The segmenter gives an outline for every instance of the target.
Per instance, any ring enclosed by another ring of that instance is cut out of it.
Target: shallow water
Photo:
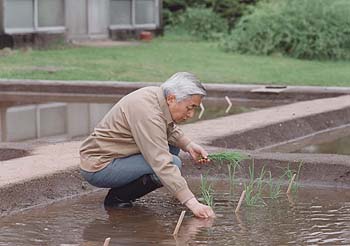
[[[350,136],[345,136],[332,141],[316,144],[306,146],[301,149],[293,152],[297,153],[314,153],[331,154],[346,155],[350,155]]]
[[[201,109],[196,109],[195,115],[190,119],[186,120],[185,124],[192,123],[199,121],[213,119],[225,116],[243,113],[252,111],[257,110],[257,108],[251,107],[235,106],[231,107],[229,111],[226,113],[227,106],[223,105],[210,105],[205,107],[205,111],[202,114],[201,118],[199,118],[200,113]]]
[[[210,220],[203,220],[194,218],[191,213],[187,212],[177,237],[173,237],[172,234],[179,216],[184,207],[180,205],[162,189],[156,191],[139,200],[132,209],[106,211],[101,204],[105,193],[104,189],[76,199],[60,202],[44,208],[37,208],[7,217],[0,218],[0,245],[98,245],[102,246],[105,238],[111,237],[110,245],[278,245],[350,245],[350,192],[346,190],[337,190],[308,188],[302,187],[292,196],[288,197],[284,195],[277,200],[265,199],[267,205],[262,207],[249,207],[243,204],[238,214],[233,213],[240,194],[240,190],[232,197],[228,191],[228,184],[224,182],[215,182],[214,186],[215,210],[217,218]],[[196,192],[200,189],[193,184],[199,181],[190,181],[191,186]]]

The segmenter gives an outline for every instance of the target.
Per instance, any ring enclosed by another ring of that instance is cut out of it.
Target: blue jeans
[[[154,174],[153,179],[157,180],[160,184],[159,178],[155,174],[150,165],[145,161],[144,157],[140,154],[136,154],[127,157],[115,159],[110,163],[103,169],[96,172],[88,172],[84,170],[81,170],[81,173],[87,182],[94,186],[102,188],[115,188],[123,186],[133,181],[146,174]],[[182,163],[178,156],[180,149],[174,146],[169,145],[169,151],[173,156],[173,163],[181,170]]]

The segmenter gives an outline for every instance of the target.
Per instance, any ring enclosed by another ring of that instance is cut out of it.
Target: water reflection
[[[62,245],[66,244],[92,246],[102,246],[105,238],[111,237],[110,246],[117,245],[261,245],[350,245],[350,192],[346,190],[336,190],[299,188],[298,193],[288,196],[284,195],[277,199],[266,199],[266,206],[258,207],[249,207],[244,203],[236,215],[234,211],[241,192],[237,191],[233,196],[228,191],[229,183],[219,182],[214,184],[216,204],[214,209],[217,215],[216,219],[204,220],[195,218],[188,212],[185,217],[177,237],[173,237],[173,232],[180,214],[184,208],[162,191],[156,191],[136,202],[134,208],[123,210],[114,209],[106,211],[101,204],[105,194],[100,191],[81,198],[58,203],[42,208],[6,217],[0,218],[0,245]],[[200,190],[195,185],[192,190]]]
[[[147,244],[158,243],[169,239],[169,233],[165,230],[163,225],[158,222],[154,212],[148,208],[143,206],[125,210],[117,209],[110,209],[106,210],[107,216],[106,218],[97,218],[88,223],[84,229],[82,235],[82,240],[90,245],[97,244],[104,241],[106,237],[111,237],[111,246],[114,243],[118,243],[118,245],[128,245],[145,243]]]
[[[205,110],[200,120],[199,117],[198,119],[200,113],[200,109],[197,109],[193,118],[189,119],[184,122],[184,124],[193,123],[202,120],[206,120],[213,119],[230,115],[238,114],[253,111],[258,109],[256,108],[250,107],[236,106],[232,107],[227,113],[225,112],[227,107],[226,105],[214,106],[210,105],[205,107]]]
[[[203,228],[211,228],[215,219],[200,219],[193,217],[187,217],[182,224],[179,232],[176,236],[172,236],[168,229],[174,229],[159,219],[151,209],[142,206],[134,209],[129,209],[129,211],[117,209],[113,209],[107,210],[108,217],[104,219],[99,218],[92,221],[83,229],[82,237],[84,244],[82,245],[99,245],[108,237],[112,237],[111,245],[165,245],[188,245]]]
[[[347,137],[342,137],[337,139],[333,141],[310,145],[298,150],[294,151],[294,153],[314,153],[331,154],[346,155],[350,155],[350,136],[345,136]]]

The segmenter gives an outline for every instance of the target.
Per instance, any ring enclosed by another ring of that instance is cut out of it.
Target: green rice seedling
[[[203,201],[205,204],[211,207],[213,207],[214,203],[213,194],[213,190],[211,184],[210,185],[207,179],[207,175],[201,175],[201,193]]]
[[[238,164],[240,163],[238,163],[234,165],[230,164],[227,165],[229,175],[230,189],[230,194],[232,194],[234,189],[235,179],[236,168],[241,166]]]
[[[302,165],[302,162],[300,162],[298,167],[298,171],[297,171],[295,180],[293,184],[292,185],[292,189],[290,189],[294,192],[296,192],[298,188],[298,184],[297,180],[299,180],[300,173]],[[288,180],[288,182],[289,184],[291,180],[295,172],[294,173],[292,169],[291,171],[289,164],[286,169],[285,172],[282,176],[282,177],[286,176]]]
[[[233,189],[235,180],[235,175],[237,168],[241,168],[240,163],[243,160],[248,158],[248,157],[238,152],[232,152],[234,151],[230,152],[222,152],[210,154],[209,153],[208,158],[211,160],[219,161],[221,165],[225,162],[224,161],[228,162],[227,166],[228,170],[229,177],[230,183],[230,194]]]
[[[259,197],[254,194],[254,186],[252,184],[248,183],[249,184],[244,184],[244,188],[246,192],[245,195],[245,199],[247,206],[256,206],[259,202]]]
[[[292,178],[294,173],[293,174],[293,170],[291,170],[289,164],[288,165],[284,173],[281,177],[281,178],[286,177],[288,181],[288,185],[289,184]],[[292,190],[293,191],[295,191],[294,186],[294,185],[293,183]]]
[[[303,163],[301,161],[298,166],[298,168],[295,179],[292,185],[292,191],[295,192],[296,192],[299,186],[298,183],[299,177],[300,179],[300,174]],[[289,181],[291,180],[290,178]]]
[[[269,190],[269,197],[273,199],[277,199],[281,194],[281,180],[280,180],[276,183],[273,182],[272,175],[270,171],[269,172],[269,178],[268,182]]]
[[[256,194],[260,197],[262,197],[262,192],[264,187],[265,167],[263,167],[260,172],[259,177],[256,178],[254,182],[255,182],[256,186]],[[254,161],[252,164],[253,168],[254,166]]]
[[[254,184],[248,183],[249,184],[244,184],[244,189],[246,190],[245,199],[247,205],[250,206],[262,206],[266,205],[261,195],[261,193],[257,192],[257,191]]]
[[[249,182],[244,184],[246,192],[246,204],[249,206],[253,206],[266,205],[262,197],[262,193],[264,186],[264,179],[265,173],[264,166],[262,169],[258,177],[255,180],[254,162],[254,160],[251,165],[249,167]]]

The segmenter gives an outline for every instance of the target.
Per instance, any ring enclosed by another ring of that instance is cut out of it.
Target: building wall
[[[4,5],[5,0],[0,0],[0,50],[4,48],[13,48],[14,44],[14,41],[12,36],[5,34],[5,18],[4,14],[5,8],[5,3]]]
[[[108,37],[109,15],[109,0],[88,0],[88,33],[90,37],[102,38],[106,38]]]
[[[163,35],[164,33],[163,15],[163,0],[159,0],[159,20],[158,27],[155,32],[156,35]]]
[[[29,32],[16,31],[12,32],[6,29],[6,34],[1,35],[1,33],[5,33],[5,4],[6,0],[0,0],[0,45],[0,49],[4,47],[18,48],[18,47],[30,45],[41,47],[47,47],[53,39],[54,40],[65,38],[69,40],[74,39],[101,38],[110,38],[118,40],[133,38],[138,38],[141,31],[146,30],[150,31],[157,35],[162,33],[162,0],[157,0],[156,8],[155,13],[156,13],[154,25],[141,25],[133,26],[113,25],[111,22],[111,10],[111,4],[110,0],[65,0],[65,13],[64,20],[66,29],[65,31],[63,26],[61,31],[44,30]],[[120,14],[123,15],[123,10]]]
[[[69,38],[73,38],[77,39],[82,38],[86,38],[88,33],[87,11],[87,0],[66,0],[66,17],[67,37]]]

